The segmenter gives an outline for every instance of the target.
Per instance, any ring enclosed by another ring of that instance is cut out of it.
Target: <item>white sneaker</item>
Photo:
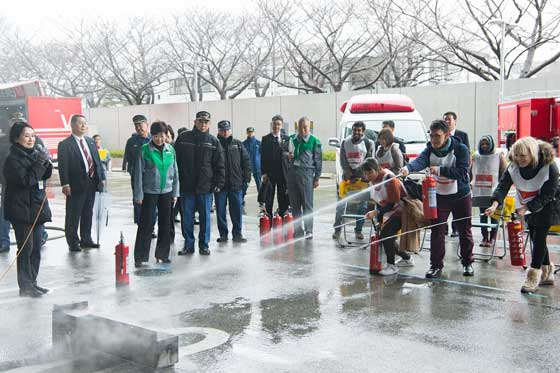
[[[398,273],[398,269],[396,265],[392,264],[387,264],[386,267],[379,271],[379,275],[384,276],[388,276],[393,275]]]
[[[402,258],[396,262],[397,267],[411,267],[415,265],[414,260],[411,256],[410,259],[402,259]]]

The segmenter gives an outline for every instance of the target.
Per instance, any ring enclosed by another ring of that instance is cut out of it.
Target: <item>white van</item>
[[[409,97],[398,94],[367,94],[354,96],[342,104],[340,110],[343,114],[337,130],[337,137],[329,139],[329,145],[337,148],[336,155],[337,182],[341,180],[342,171],[339,160],[341,142],[352,133],[352,124],[357,121],[363,121],[366,126],[366,137],[375,142],[377,139],[377,135],[382,128],[382,121],[391,120],[395,123],[395,130],[394,135],[404,141],[409,160],[416,158],[425,147],[429,139],[423,120],[419,112],[415,109],[413,101]]]

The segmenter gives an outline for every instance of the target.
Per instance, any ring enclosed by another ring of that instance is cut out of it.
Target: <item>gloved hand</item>
[[[222,190],[218,187],[214,187],[213,193],[214,191],[214,193],[218,193]]]
[[[44,163],[48,161],[50,161],[50,155],[47,149],[44,147],[40,145],[37,145],[36,148],[38,151],[37,155],[37,159],[40,163]]]

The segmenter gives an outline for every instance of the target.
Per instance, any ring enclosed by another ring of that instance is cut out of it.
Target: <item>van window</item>
[[[403,140],[405,144],[425,144],[428,140],[427,134],[424,126],[422,122],[417,120],[393,120],[395,123],[395,136]],[[364,122],[366,126],[366,137],[374,141],[377,141],[377,135],[382,128],[382,120],[374,120],[370,121],[366,120]],[[352,134],[352,124],[355,122],[347,122],[344,125],[345,129],[344,138]]]

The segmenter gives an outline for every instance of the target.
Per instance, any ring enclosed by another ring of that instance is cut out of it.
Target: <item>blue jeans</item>
[[[216,212],[219,234],[220,232],[220,237],[228,237],[228,229],[226,211],[226,205],[229,204],[229,215],[233,225],[232,234],[233,237],[238,237],[242,235],[242,191],[233,192],[231,191],[223,191],[214,194],[216,202]]]
[[[336,209],[334,227],[335,231],[340,232],[342,228],[343,220],[342,216],[344,213],[344,202],[337,205]],[[367,202],[355,202],[353,208],[348,210],[347,213],[351,214],[365,215],[367,211]],[[358,233],[362,232],[363,227],[366,219],[359,219],[361,220],[356,220],[354,232]],[[349,221],[344,222],[349,224]],[[341,200],[338,198],[337,196],[337,200]]]
[[[194,248],[195,239],[194,238],[194,229],[195,211],[198,211],[200,224],[199,229],[199,249],[209,247],[210,233],[210,223],[212,199],[212,193],[204,193],[200,194],[188,193],[181,193],[181,207],[183,211],[183,215],[182,228],[186,235],[184,247],[186,249]]]
[[[257,193],[260,191],[261,187],[261,176],[260,169],[259,171],[253,172],[253,177],[255,181],[257,189]],[[243,202],[246,194],[249,184],[250,183],[244,183],[243,190]]]
[[[9,248],[10,246],[10,239],[9,235],[10,227],[10,222],[4,219],[4,199],[3,194],[0,194],[0,200],[1,198],[0,207],[0,247],[5,248]],[[3,192],[3,187],[4,186],[0,187]]]

